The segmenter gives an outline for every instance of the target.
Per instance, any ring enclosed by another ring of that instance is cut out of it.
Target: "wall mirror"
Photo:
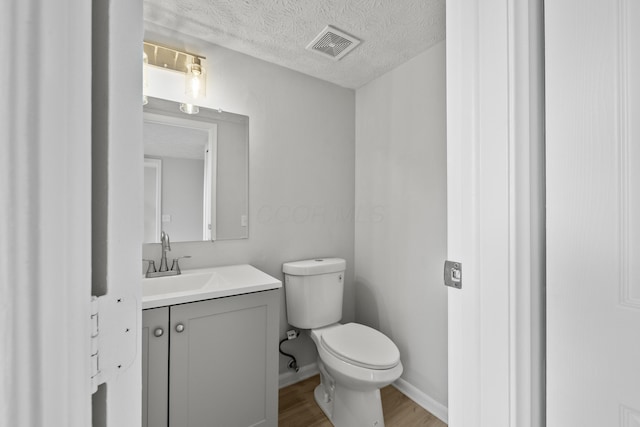
[[[249,120],[247,116],[200,107],[198,113],[189,115],[182,112],[176,102],[150,97],[144,109],[144,243],[159,243],[161,230],[167,232],[173,242],[228,240],[248,238],[248,188]]]

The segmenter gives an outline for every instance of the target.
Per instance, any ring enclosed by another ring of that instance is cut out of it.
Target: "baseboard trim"
[[[396,388],[412,400],[417,404],[425,409],[444,422],[448,424],[448,408],[420,390],[402,378],[400,378],[392,384]]]
[[[300,368],[298,372],[290,371],[283,373],[279,373],[279,389],[296,383],[304,380],[318,374],[319,372],[318,367],[316,362],[306,365]]]

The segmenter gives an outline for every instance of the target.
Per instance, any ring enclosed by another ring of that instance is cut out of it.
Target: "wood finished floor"
[[[320,382],[320,377],[317,375],[306,380],[281,389],[279,393],[279,427],[333,427],[314,400],[313,391]],[[391,385],[381,389],[385,427],[410,427],[414,426],[433,427],[446,427],[446,424],[404,395]]]

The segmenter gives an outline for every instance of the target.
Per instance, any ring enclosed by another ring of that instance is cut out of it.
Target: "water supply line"
[[[279,344],[279,352],[283,355],[291,359],[287,365],[289,369],[293,369],[295,372],[299,372],[299,367],[297,363],[296,359],[293,355],[283,351],[281,347],[284,342],[295,339],[299,336],[299,332],[294,330],[288,330],[287,333],[287,337],[281,340]]]

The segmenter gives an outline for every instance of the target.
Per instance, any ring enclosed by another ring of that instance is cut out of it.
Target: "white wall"
[[[193,256],[180,262],[183,269],[240,263],[249,263],[275,277],[282,279],[281,266],[283,262],[322,256],[345,257],[349,267],[346,277],[344,320],[354,319],[353,275],[354,253],[354,220],[355,92],[224,48],[202,42],[179,33],[146,23],[145,40],[191,51],[207,57],[207,99],[200,105],[250,116],[249,141],[250,184],[249,189],[249,238],[244,240],[190,243],[173,243],[170,258],[185,255]],[[182,102],[184,86],[182,76],[163,70],[150,74],[148,95]],[[314,362],[316,356],[314,344],[304,336],[288,345],[288,349],[295,353],[302,365]],[[143,245],[143,258],[160,259],[160,245]],[[281,330],[282,337],[287,328],[284,295],[282,291]],[[280,372],[286,372],[286,360],[281,357]]]
[[[356,206],[368,215],[357,216],[355,226],[355,256],[356,320],[379,329],[390,337],[399,347],[404,368],[403,379],[422,393],[446,407],[447,402],[447,293],[442,281],[443,262],[446,256],[446,112],[445,86],[445,43],[443,42],[356,91]]]

